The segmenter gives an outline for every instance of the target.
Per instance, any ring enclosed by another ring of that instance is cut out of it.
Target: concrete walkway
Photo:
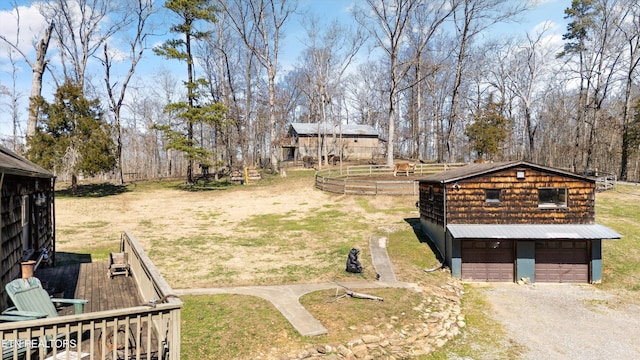
[[[373,236],[370,239],[370,250],[372,258],[372,262],[377,273],[380,275],[379,280],[383,282],[390,282],[394,283],[397,282],[386,248],[387,237]]]
[[[235,294],[256,296],[271,302],[285,317],[302,336],[316,336],[328,333],[327,329],[300,304],[299,298],[311,292],[338,288],[342,286],[351,289],[384,288],[416,288],[415,284],[398,282],[393,271],[386,249],[386,237],[371,236],[370,241],[370,248],[374,267],[380,276],[380,281],[345,282],[341,283],[302,284],[288,285],[258,286],[250,286],[219,288],[174,289],[177,295],[198,295]]]

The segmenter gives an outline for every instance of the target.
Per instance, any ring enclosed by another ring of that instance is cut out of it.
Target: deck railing
[[[130,308],[7,323],[0,323],[0,337],[3,347],[3,359],[22,359],[26,353],[42,359],[48,358],[57,359],[161,359],[180,360],[180,310],[183,304],[178,298],[170,296],[173,292],[131,233],[124,232],[121,238],[121,249],[130,254],[129,259],[132,274],[137,282],[141,297],[150,303]]]

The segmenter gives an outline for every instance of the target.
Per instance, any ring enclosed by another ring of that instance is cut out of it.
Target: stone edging
[[[461,312],[461,301],[464,291],[461,283],[451,277],[446,285],[439,287],[424,285],[418,286],[424,296],[421,303],[413,309],[417,314],[415,323],[397,329],[397,317],[391,317],[390,322],[376,326],[351,327],[350,330],[362,333],[345,344],[325,344],[313,345],[299,351],[285,355],[277,353],[277,349],[273,349],[275,353],[256,358],[285,360],[323,358],[330,359],[406,359],[418,356],[424,356],[441,347],[459,334],[461,329],[466,326],[465,317]]]

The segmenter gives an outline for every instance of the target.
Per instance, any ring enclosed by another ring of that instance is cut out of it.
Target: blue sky
[[[552,37],[554,42],[559,42],[566,31],[567,21],[564,17],[564,10],[571,5],[571,0],[530,0],[531,10],[520,16],[517,22],[506,24],[496,24],[491,29],[491,35],[523,35],[527,32],[534,34],[540,29],[545,22],[549,22],[550,27],[546,34]],[[350,10],[356,3],[365,1],[351,0],[300,0],[300,9],[310,11],[318,15],[328,24],[335,19],[346,24],[353,21]],[[306,36],[301,24],[301,20],[296,18],[288,25],[283,57],[283,65],[287,66],[296,62],[299,50],[302,45],[301,40]]]
[[[532,10],[521,16],[518,23],[498,24],[492,27],[491,35],[523,35],[527,32],[533,33],[545,22],[550,22],[551,27],[548,33],[556,43],[560,43],[562,34],[566,31],[567,21],[564,17],[564,9],[570,6],[572,0],[536,0]],[[35,8],[29,5],[34,1],[26,0],[0,0],[0,33],[10,39],[16,39],[16,22],[12,4],[17,3],[20,7],[21,26],[20,31],[20,48],[32,59],[34,55],[32,42],[41,36],[46,22]],[[328,25],[335,19],[346,24],[353,21],[349,9],[360,0],[299,0],[299,12],[309,11],[318,15],[320,19]],[[302,24],[301,15],[295,15],[287,25],[279,64],[285,69],[290,69],[297,61],[305,34]],[[165,62],[150,51],[147,51],[137,70],[139,74],[157,72],[159,68],[176,69],[180,79],[184,67],[178,61]],[[20,112],[21,118],[26,119],[26,104],[30,91],[31,69],[17,55],[17,83],[24,105]],[[12,87],[11,72],[13,68],[7,56],[7,47],[0,43],[0,85]],[[0,95],[0,137],[5,137],[11,133],[11,119],[7,112],[9,97]],[[365,60],[367,56],[365,48],[359,59]],[[158,5],[164,4],[164,0],[156,0]],[[51,48],[57,45],[52,42]],[[163,40],[158,37],[157,42]],[[45,75],[45,81],[49,76]]]

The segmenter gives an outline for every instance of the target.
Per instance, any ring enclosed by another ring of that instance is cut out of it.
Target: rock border
[[[407,359],[419,356],[424,356],[443,346],[450,340],[460,334],[461,329],[466,326],[465,315],[461,313],[461,300],[464,294],[464,290],[461,283],[451,277],[444,286],[418,285],[423,297],[419,305],[413,308],[417,315],[415,323],[397,328],[398,317],[392,316],[389,322],[373,326],[351,327],[350,330],[363,334],[343,344],[319,344],[311,345],[302,350],[295,351],[288,354],[279,354],[278,349],[274,348],[271,353],[255,357],[259,359],[270,359],[285,360],[322,358],[327,359],[345,359],[349,360],[362,359],[366,360],[383,358],[392,360],[399,359]]]

